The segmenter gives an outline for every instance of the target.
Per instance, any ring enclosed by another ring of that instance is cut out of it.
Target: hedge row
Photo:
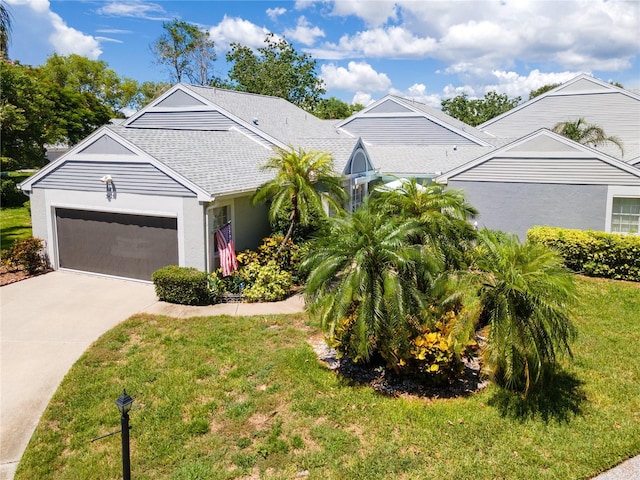
[[[195,268],[189,268],[172,265],[161,268],[154,272],[152,276],[156,294],[161,301],[172,303],[187,305],[205,305],[209,304],[208,276],[206,272],[199,271]]]
[[[557,250],[564,259],[567,267],[572,270],[590,276],[623,280],[640,281],[640,236],[613,234],[595,231],[587,231],[548,227],[534,227],[527,232],[527,241],[544,244]]]

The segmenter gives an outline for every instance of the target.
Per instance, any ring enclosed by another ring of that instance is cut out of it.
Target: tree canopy
[[[228,75],[232,85],[236,90],[252,93],[281,97],[302,108],[311,111],[317,105],[325,91],[322,80],[318,76],[316,70],[316,62],[310,55],[298,53],[289,42],[284,39],[276,39],[273,34],[268,34],[265,40],[265,46],[258,48],[256,53],[250,48],[237,43],[232,44],[226,58],[231,65]]]
[[[8,58],[8,48],[10,40],[12,29],[12,17],[10,12],[7,6],[4,1],[0,1],[0,57],[5,59]]]
[[[151,45],[151,51],[155,55],[157,64],[167,66],[169,70],[171,79],[181,83],[185,76],[192,84],[207,85],[210,81],[210,71],[216,58],[214,41],[210,38],[209,32],[200,29],[196,26],[174,18],[173,22],[163,22],[164,33]]]
[[[510,98],[505,94],[499,94],[494,91],[486,93],[483,99],[469,99],[465,93],[452,98],[443,100],[441,103],[442,111],[473,127],[481,124],[516,107],[521,102],[521,97]]]
[[[540,87],[530,92],[529,96],[529,100],[530,100],[551,90],[555,88],[560,85],[559,83],[555,83],[553,84],[548,84]]]
[[[134,105],[139,86],[135,80],[120,76],[103,61],[94,60],[75,54],[64,56],[53,53],[41,68],[43,78],[64,88],[70,89],[80,94],[90,93],[99,101],[110,108],[115,116],[122,116],[123,109]]]
[[[59,143],[74,144],[108,121],[114,114],[114,110],[91,92],[52,81],[45,67],[35,68],[22,65],[16,62],[0,61],[0,80],[2,87],[0,94],[0,135],[1,155],[13,159],[19,167],[25,168],[43,166],[45,159],[45,145]]]

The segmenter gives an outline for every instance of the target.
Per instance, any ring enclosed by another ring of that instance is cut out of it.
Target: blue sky
[[[565,81],[580,73],[589,73],[603,80],[620,82],[628,89],[640,89],[640,0],[517,0],[433,1],[429,0],[389,1],[376,0],[216,1],[77,0],[73,1],[5,0],[13,16],[14,26],[9,55],[24,64],[39,65],[53,52],[64,54],[76,53],[104,61],[120,75],[143,81],[169,81],[169,72],[154,63],[149,45],[163,33],[162,23],[179,18],[209,31],[217,47],[218,59],[215,63],[215,74],[224,77],[228,69],[223,59],[229,43],[237,42],[254,48],[260,46],[267,32],[286,38],[297,51],[307,53],[317,60],[318,72],[325,82],[328,96],[335,96],[346,102],[368,103],[389,93],[404,96],[438,107],[442,100],[464,92],[473,97],[481,97],[490,90],[527,99],[530,91],[546,84]]]

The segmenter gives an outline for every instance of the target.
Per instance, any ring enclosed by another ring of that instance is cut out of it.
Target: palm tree
[[[349,218],[330,218],[330,233],[318,240],[302,267],[310,271],[305,292],[311,315],[319,319],[326,336],[334,341],[338,351],[356,361],[369,361],[374,354],[379,353],[390,367],[397,368],[400,359],[405,358],[409,343],[420,325],[420,315],[425,310],[424,296],[418,287],[417,276],[421,271],[439,271],[443,267],[436,256],[423,251],[409,240],[422,229],[417,222],[393,219],[375,209],[371,202],[367,201]]]
[[[4,1],[0,2],[0,54],[4,59],[8,59],[8,45],[9,45],[12,28],[12,19],[11,14]]]
[[[556,363],[558,354],[572,354],[568,343],[575,335],[575,330],[569,318],[570,308],[576,297],[572,276],[564,267],[562,260],[555,252],[543,246],[530,243],[520,244],[514,235],[500,235],[484,230],[479,235],[476,279],[480,281],[479,294],[481,313],[481,322],[486,323],[487,339],[483,351],[485,373],[498,382],[516,390],[523,390],[526,395],[532,386],[543,382],[544,376]]]
[[[347,200],[347,194],[342,185],[342,178],[334,173],[332,156],[324,152],[297,150],[292,148],[288,150],[279,150],[277,156],[270,158],[262,168],[264,170],[274,170],[276,174],[275,178],[265,183],[258,188],[253,197],[254,204],[271,200],[269,215],[270,220],[273,224],[279,216],[285,214],[288,218],[289,226],[280,248],[286,244],[297,225],[308,225],[316,218],[325,216],[323,205],[323,200],[335,212],[341,211],[343,202]]]
[[[376,204],[392,215],[407,219],[416,219],[423,228],[422,232],[423,242],[438,250],[446,260],[447,265],[456,268],[460,268],[462,263],[462,255],[466,244],[475,237],[475,229],[470,222],[479,213],[472,205],[467,202],[462,191],[458,190],[445,190],[444,185],[434,184],[427,186],[420,185],[415,178],[402,183],[400,187],[391,191],[382,191],[376,200]]]
[[[603,129],[597,125],[593,124],[587,124],[584,118],[579,118],[577,121],[571,121],[559,122],[553,127],[553,131],[574,141],[585,145],[589,144],[596,145],[604,143],[611,143],[617,146],[624,157],[624,151],[622,141],[614,136],[607,136]]]

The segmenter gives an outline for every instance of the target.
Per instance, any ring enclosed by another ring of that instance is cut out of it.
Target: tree
[[[101,103],[109,107],[113,111],[112,116],[123,116],[122,111],[126,108],[135,105],[135,99],[140,87],[135,80],[121,77],[103,61],[94,60],[75,54],[64,56],[53,53],[47,60],[42,68],[42,74],[45,79],[58,85],[75,91],[81,94],[90,93]]]
[[[499,94],[494,91],[486,93],[483,99],[469,99],[466,94],[459,95],[450,99],[446,99],[441,102],[442,111],[473,127],[481,124],[516,107],[521,102],[521,97],[510,98],[505,94]]]
[[[174,18],[173,22],[163,22],[164,33],[151,45],[151,50],[156,58],[156,62],[169,68],[171,79],[181,83],[186,76],[193,84],[207,85],[210,79],[209,72],[216,58],[213,41],[208,31],[201,30],[196,26]]]
[[[323,119],[342,119],[347,118],[354,113],[363,109],[363,105],[359,104],[348,105],[347,103],[343,102],[335,97],[331,97],[327,99],[321,99],[313,109],[312,112],[316,117]]]
[[[342,211],[342,203],[346,201],[347,195],[342,185],[342,180],[340,176],[334,173],[332,156],[324,152],[297,150],[292,148],[288,150],[279,150],[278,155],[269,159],[261,169],[275,171],[275,178],[265,183],[258,188],[253,197],[254,204],[267,201],[271,202],[269,214],[270,221],[273,223],[279,215],[286,215],[289,220],[289,226],[280,248],[286,244],[297,224],[306,225],[319,216],[325,217],[323,201],[336,212]]]
[[[417,277],[421,264],[431,263],[431,271],[440,269],[436,257],[428,255],[410,240],[419,233],[420,225],[411,220],[390,219],[369,202],[365,202],[351,217],[330,218],[331,227],[328,234],[318,239],[310,255],[303,263],[302,268],[309,271],[305,292],[311,315],[319,319],[326,336],[333,341],[339,352],[357,362],[367,362],[376,354],[380,354],[389,366],[396,368],[407,357],[411,339],[416,335],[422,323],[421,314],[426,308],[423,294],[418,287]]]
[[[475,230],[470,221],[479,213],[472,205],[467,202],[462,191],[451,189],[445,189],[443,185],[435,184],[427,186],[420,185],[414,178],[409,181],[402,183],[400,187],[392,191],[382,191],[375,201],[379,209],[389,215],[405,219],[415,219],[422,227],[421,232],[422,238],[420,242],[433,248],[444,258],[447,265],[453,268],[461,268],[463,264],[463,253],[475,236]]]
[[[322,81],[316,73],[316,61],[306,54],[298,54],[291,44],[284,39],[276,40],[273,34],[268,34],[265,40],[265,46],[258,48],[256,53],[250,48],[237,43],[232,44],[231,48],[225,57],[231,66],[228,76],[235,88],[241,91],[280,97],[311,112],[325,92]]]
[[[546,247],[530,243],[520,244],[514,235],[500,235],[484,230],[479,234],[479,244],[475,263],[481,309],[480,320],[487,327],[486,344],[483,349],[483,363],[485,371],[492,379],[509,388],[522,391],[527,394],[531,387],[542,384],[547,374],[555,367],[558,355],[564,354],[571,355],[569,343],[575,336],[575,329],[569,318],[570,307],[577,300],[571,273],[564,266],[560,256]]]
[[[170,88],[171,88],[171,84],[163,82],[156,82],[146,81],[139,85],[137,96],[134,99],[134,104],[137,109],[140,109],[158,97]]]
[[[542,86],[530,92],[529,96],[529,100],[530,100],[551,90],[559,86],[561,84],[557,83],[553,83],[555,84],[550,84]]]
[[[29,168],[43,165],[45,161],[45,145],[59,143],[74,144],[102,125],[108,122],[113,114],[112,109],[103,103],[92,93],[87,91],[83,92],[51,81],[45,76],[44,69],[24,66],[16,62],[0,61],[0,80],[2,87],[0,94],[0,139],[2,156],[14,159],[21,168]]]
[[[614,136],[607,136],[603,129],[597,125],[593,124],[587,124],[583,117],[573,121],[558,122],[553,128],[552,131],[568,138],[574,141],[585,145],[590,144],[596,146],[605,143],[611,143],[615,145],[620,149],[622,156],[624,156],[624,151],[622,141]]]
[[[8,59],[8,50],[12,29],[12,17],[9,9],[5,2],[1,0],[0,5],[0,56],[4,59]]]

